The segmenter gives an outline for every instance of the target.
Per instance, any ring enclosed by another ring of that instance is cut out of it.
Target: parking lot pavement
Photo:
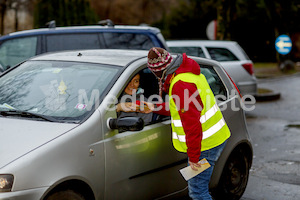
[[[242,200],[298,200],[300,193],[299,195],[300,186],[292,184],[284,183],[272,180],[265,178],[253,176],[250,176],[247,187],[245,193],[241,199]]]
[[[252,141],[254,154],[253,158],[253,162],[247,187],[242,199],[243,200],[298,200],[300,196],[300,123],[299,117],[300,105],[297,103],[300,97],[299,87],[300,81],[300,73],[292,75],[260,80],[259,85],[280,93],[281,97],[277,100],[257,102],[255,110],[246,113],[248,129]]]

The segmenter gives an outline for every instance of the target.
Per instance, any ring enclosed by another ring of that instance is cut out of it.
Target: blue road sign
[[[289,36],[285,35],[282,35],[278,36],[275,42],[275,47],[278,53],[284,55],[288,54],[291,51],[292,47],[292,42]]]

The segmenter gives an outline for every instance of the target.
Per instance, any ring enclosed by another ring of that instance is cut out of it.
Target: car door
[[[186,154],[177,152],[172,145],[170,118],[166,117],[159,121],[155,121],[150,124],[145,126],[142,131],[130,131],[120,132],[117,130],[110,130],[105,127],[105,140],[106,162],[106,188],[105,199],[155,199],[181,190],[187,187],[187,184],[179,172],[180,169],[187,165],[187,158]],[[112,118],[116,118],[117,114],[115,110],[105,111],[104,119]],[[157,82],[154,77],[154,81],[147,81],[148,87],[154,87]],[[120,84],[125,86],[134,75],[134,72],[129,78],[127,82]],[[122,93],[123,86],[118,93]]]

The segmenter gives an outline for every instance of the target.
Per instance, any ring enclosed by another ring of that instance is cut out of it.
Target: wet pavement
[[[267,88],[280,93],[280,99],[271,101],[256,102],[255,110],[246,113],[248,129],[252,141],[254,154],[253,162],[247,187],[241,200],[296,200],[300,199],[300,86],[300,74],[293,75],[270,79],[259,79],[259,87]]]

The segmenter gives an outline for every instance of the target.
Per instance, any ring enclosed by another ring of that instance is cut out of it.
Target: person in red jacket
[[[230,132],[216,103],[214,97],[204,76],[200,74],[201,70],[197,62],[190,58],[185,54],[180,54],[173,58],[168,51],[157,47],[152,47],[148,53],[148,67],[155,75],[159,79],[160,96],[164,92],[169,94],[169,98],[172,98],[173,105],[176,105],[177,111],[172,110],[172,103],[168,103],[164,102],[155,104],[148,102],[144,102],[153,112],[164,115],[171,115],[172,119],[173,139],[173,144],[176,149],[183,152],[187,152],[188,158],[188,163],[194,171],[202,165],[198,161],[205,157],[212,167],[199,174],[188,181],[189,190],[189,194],[192,199],[212,199],[209,193],[209,183],[213,168],[223,149],[230,134]],[[216,121],[215,127],[219,126],[218,130],[212,130],[210,126],[205,124],[201,118],[203,114],[206,119],[209,113],[212,121]],[[212,99],[212,107],[206,106],[206,101],[202,101],[202,98],[206,99],[202,92],[198,92],[205,88]],[[202,84],[195,80],[190,80],[193,77],[198,77],[204,80]],[[183,133],[174,134],[177,128],[179,131],[183,129]],[[189,80],[185,79],[179,77],[187,77]],[[203,134],[210,132],[209,136]],[[171,109],[168,111],[169,104]],[[171,92],[169,91],[171,86]]]

